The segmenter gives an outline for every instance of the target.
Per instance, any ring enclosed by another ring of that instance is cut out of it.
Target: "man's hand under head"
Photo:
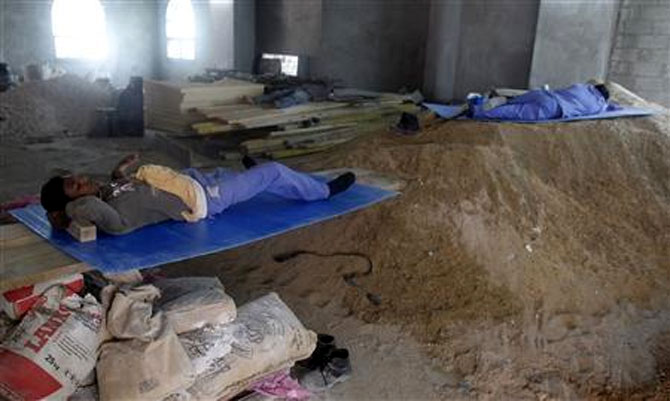
[[[127,170],[138,162],[140,158],[138,151],[134,153],[129,155],[122,159],[116,167],[112,173],[112,178],[116,179],[127,178]]]

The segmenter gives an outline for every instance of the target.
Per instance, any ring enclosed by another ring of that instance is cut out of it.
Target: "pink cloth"
[[[0,205],[0,212],[4,212],[15,209],[24,207],[31,204],[36,204],[40,202],[40,199],[38,195],[27,195],[20,197],[11,201],[1,204]]]
[[[289,370],[284,370],[270,375],[264,378],[252,385],[251,389],[263,395],[270,396],[279,397],[292,400],[305,400],[312,396],[310,392],[302,387],[296,380],[290,377]]]

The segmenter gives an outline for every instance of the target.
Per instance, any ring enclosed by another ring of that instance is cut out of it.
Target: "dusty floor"
[[[436,124],[415,138],[400,137],[383,132],[334,152],[301,160],[297,167],[313,170],[345,166],[360,167],[396,175],[408,183],[401,197],[366,210],[236,250],[167,266],[162,270],[169,275],[218,275],[239,304],[271,290],[279,293],[309,328],[333,334],[352,351],[355,377],[321,397],[330,400],[375,399],[586,400],[670,400],[670,126],[670,112],[655,117],[539,126],[453,122]],[[149,140],[128,139],[120,142],[79,138],[32,145],[3,144],[0,201],[38,190],[38,181],[56,167],[103,172],[128,150],[141,148],[145,160],[176,165],[152,148]],[[373,306],[360,291],[343,283],[341,274],[366,268],[358,258],[304,256],[279,264],[272,255],[298,249],[368,253],[375,265],[374,274],[358,281],[383,299],[381,306]]]

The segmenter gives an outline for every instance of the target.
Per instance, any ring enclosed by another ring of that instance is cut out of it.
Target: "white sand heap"
[[[96,122],[96,108],[109,105],[112,95],[108,90],[75,75],[65,75],[52,79],[41,81],[28,82],[15,89],[0,94],[0,136],[3,141],[23,141],[27,139],[50,137],[75,136],[85,135],[92,130]]]

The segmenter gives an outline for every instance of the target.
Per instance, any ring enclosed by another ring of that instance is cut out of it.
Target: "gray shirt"
[[[91,222],[103,231],[112,234],[124,234],[144,226],[168,220],[184,220],[182,213],[190,209],[176,196],[135,180],[117,180],[104,185],[100,191],[100,197],[94,196],[85,196],[68,203],[66,207],[66,214],[73,219],[79,219]]]

